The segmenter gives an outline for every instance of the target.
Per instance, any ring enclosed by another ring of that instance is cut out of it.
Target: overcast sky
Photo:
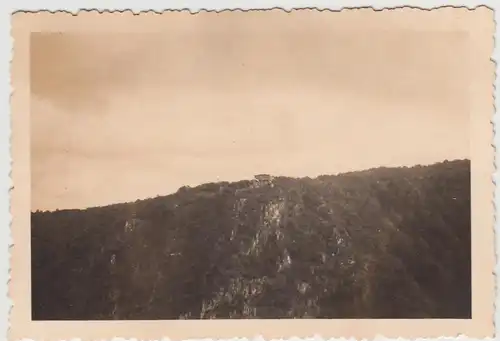
[[[171,193],[184,185],[193,185],[220,180],[233,181],[263,173],[291,176],[313,176],[375,167],[423,164],[469,156],[467,78],[471,72],[466,53],[470,45],[465,34],[452,27],[438,31],[426,30],[424,21],[420,30],[403,28],[401,22],[388,20],[374,13],[365,28],[323,16],[309,20],[287,20],[284,15],[279,23],[242,17],[193,16],[190,22],[160,34],[34,34],[31,41],[32,209],[80,208],[121,202]]]

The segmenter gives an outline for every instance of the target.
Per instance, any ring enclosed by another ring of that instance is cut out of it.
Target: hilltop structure
[[[273,180],[274,178],[274,177],[268,174],[259,174],[254,176],[254,178],[258,181],[268,181],[268,182]]]

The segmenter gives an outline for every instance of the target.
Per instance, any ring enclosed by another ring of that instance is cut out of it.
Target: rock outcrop
[[[32,213],[32,283],[33,320],[256,318],[466,318],[471,316],[470,229],[470,163],[466,160],[406,168],[382,168],[333,176],[297,179],[277,176],[259,180],[259,186],[255,186],[254,180],[231,183],[212,183],[192,188],[186,187],[172,195],[128,203],[88,209]]]

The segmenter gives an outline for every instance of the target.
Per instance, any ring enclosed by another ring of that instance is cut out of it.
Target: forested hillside
[[[228,318],[469,318],[471,314],[470,235],[470,164],[467,159],[409,168],[381,168],[332,176],[326,175],[314,179],[278,177],[270,180],[211,183],[192,188],[184,187],[174,194],[135,202],[87,209],[32,213],[32,294],[33,320]]]

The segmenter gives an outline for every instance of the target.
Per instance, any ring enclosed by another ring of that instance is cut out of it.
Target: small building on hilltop
[[[271,181],[273,180],[273,176],[272,176],[268,174],[257,174],[259,175],[255,175],[254,178],[259,181]]]
[[[252,185],[252,187],[256,188],[264,186],[269,186],[273,189],[274,185],[273,181],[274,177],[268,174],[259,174],[254,176],[254,185]]]

